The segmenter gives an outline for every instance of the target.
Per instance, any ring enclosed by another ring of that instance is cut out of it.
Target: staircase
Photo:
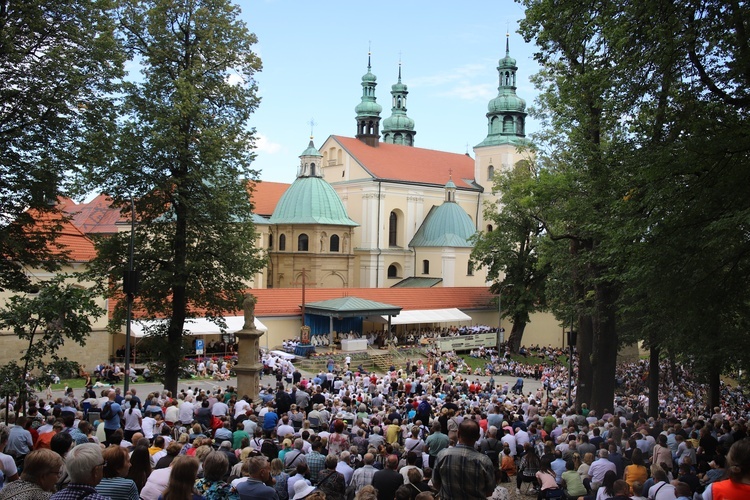
[[[392,356],[390,352],[388,352],[381,354],[375,354],[370,356],[370,360],[380,371],[384,372],[388,372],[393,362]]]

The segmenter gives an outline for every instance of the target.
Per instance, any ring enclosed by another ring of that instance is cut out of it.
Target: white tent
[[[222,333],[218,326],[212,322],[204,318],[193,318],[185,321],[184,329],[188,331],[190,335],[213,335]],[[131,324],[131,336],[138,338],[144,337],[146,328],[156,325],[166,320],[148,320],[144,321],[138,320],[134,320]],[[244,324],[244,316],[231,316],[225,318],[227,327],[225,333],[233,333],[241,330]],[[257,329],[264,332],[268,332],[268,328],[256,317],[255,321],[255,325]]]
[[[471,321],[472,318],[456,308],[449,308],[447,309],[415,310],[402,310],[400,314],[391,318],[391,325],[414,324],[449,323]],[[382,317],[387,320],[387,317]]]

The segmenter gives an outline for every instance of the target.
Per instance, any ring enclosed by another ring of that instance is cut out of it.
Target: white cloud
[[[256,139],[255,143],[257,151],[269,154],[274,154],[282,150],[282,144],[273,142],[264,135],[260,134],[256,134]]]
[[[483,74],[486,70],[486,64],[467,64],[448,71],[426,76],[411,79],[406,83],[411,87],[431,87],[449,84],[461,80],[465,80]]]
[[[459,84],[450,89],[438,93],[437,95],[444,97],[454,97],[463,100],[483,100],[485,101],[491,99],[497,95],[497,91],[495,87],[489,84],[470,84],[467,82],[460,82]]]

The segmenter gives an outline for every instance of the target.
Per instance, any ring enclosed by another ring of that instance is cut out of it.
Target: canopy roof
[[[375,315],[385,315],[396,316],[401,312],[402,308],[397,306],[373,301],[356,297],[349,296],[305,304],[305,313],[333,317],[351,317]]]
[[[452,322],[471,321],[471,317],[456,308],[449,308],[447,309],[413,310],[404,311],[397,317],[391,320],[391,325],[408,324],[419,324],[442,323]]]
[[[188,331],[189,335],[213,335],[222,333],[217,325],[205,318],[193,318],[185,321],[184,329]],[[167,320],[134,320],[131,325],[131,335],[137,338],[144,337],[149,328],[165,322]],[[227,327],[225,333],[233,333],[241,330],[244,324],[244,316],[230,316],[225,318]],[[255,321],[255,325],[257,329],[264,332],[268,332],[268,329],[256,316]]]

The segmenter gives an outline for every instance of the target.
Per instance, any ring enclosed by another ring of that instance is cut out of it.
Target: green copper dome
[[[516,84],[517,72],[516,60],[509,55],[509,34],[506,34],[506,52],[505,57],[500,59],[497,67],[499,83],[497,97],[489,101],[487,114],[488,124],[488,133],[486,137],[477,147],[505,145],[515,145],[528,144],[525,135],[526,102],[516,94]]]
[[[526,106],[525,100],[517,96],[514,92],[510,92],[505,89],[501,89],[500,94],[488,103],[488,113],[499,113],[507,111],[518,112],[525,112]]]
[[[439,206],[432,208],[425,220],[409,244],[410,247],[460,247],[469,248],[473,246],[469,239],[476,233],[474,224],[466,212],[457,204],[453,202],[446,202]]]
[[[270,224],[319,224],[349,226],[359,226],[349,218],[341,201],[332,187],[323,178],[311,176],[312,177],[298,177],[281,197],[270,219]]]
[[[401,80],[401,63],[399,63],[398,78],[397,83],[392,86],[391,94],[392,96],[392,114],[383,121],[383,142],[393,144],[413,146],[416,133],[414,120],[407,116],[406,112],[407,110],[406,105],[408,93],[407,85],[403,84]]]
[[[311,138],[307,148],[300,154],[300,157],[309,156],[322,157],[322,155],[317,149],[314,145],[312,137]]]
[[[414,120],[403,114],[394,114],[383,120],[383,133],[386,133],[387,131],[402,130],[414,130],[415,124]]]

